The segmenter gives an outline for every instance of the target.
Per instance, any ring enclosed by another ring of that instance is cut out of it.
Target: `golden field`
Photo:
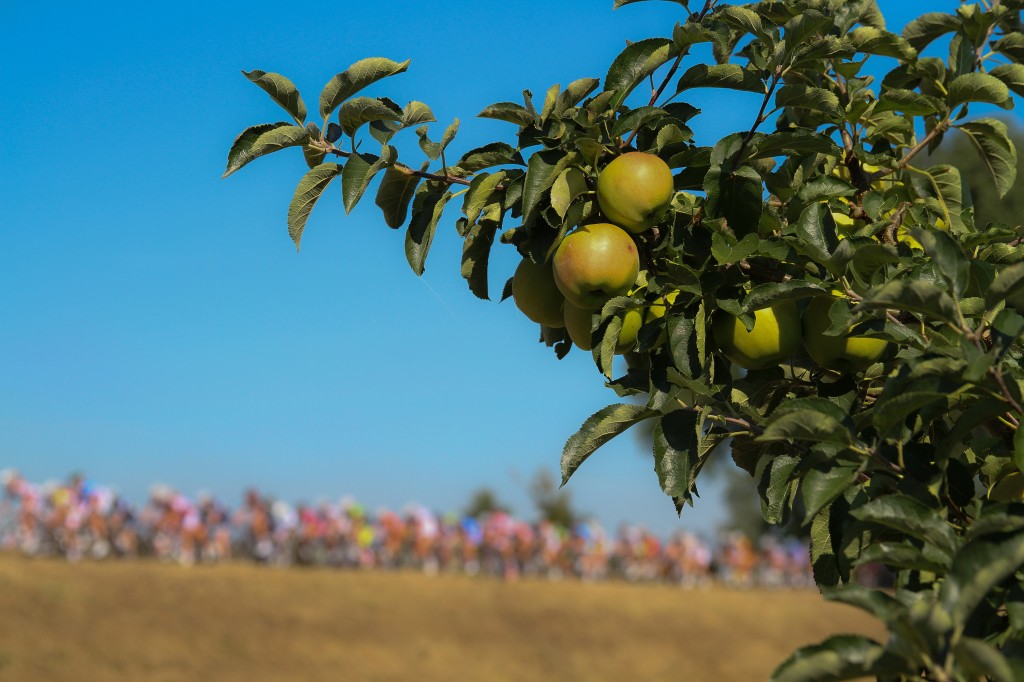
[[[766,680],[773,667],[798,645],[815,642],[836,631],[884,635],[877,623],[853,608],[823,602],[814,590],[742,591],[719,588],[691,591],[665,585],[591,584],[526,580],[507,584],[493,579],[411,573],[357,573],[323,569],[273,569],[241,563],[183,568],[144,561],[68,564],[60,560],[33,560],[0,553],[0,680],[7,682],[198,682],[434,680],[485,681],[598,681],[673,680],[689,682]]]

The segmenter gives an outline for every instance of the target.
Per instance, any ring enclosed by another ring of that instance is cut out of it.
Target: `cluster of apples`
[[[885,340],[859,334],[857,329],[852,328],[839,335],[825,334],[831,326],[829,311],[834,302],[843,296],[839,291],[832,295],[811,298],[802,313],[796,301],[788,300],[754,311],[754,325],[749,331],[740,319],[723,311],[717,313],[712,326],[712,334],[718,348],[734,363],[747,369],[762,369],[779,364],[794,356],[803,346],[813,361],[823,368],[845,373],[853,373],[865,370],[880,359],[889,345]]]
[[[641,152],[628,152],[611,161],[597,177],[597,200],[605,221],[583,225],[563,238],[548,263],[538,264],[524,257],[513,276],[512,291],[516,305],[530,320],[550,328],[565,328],[573,344],[583,350],[591,350],[593,318],[610,298],[630,294],[636,286],[640,268],[638,249],[633,236],[643,233],[662,220],[668,210],[675,191],[670,167],[658,156]],[[855,334],[853,329],[841,336],[824,334],[831,325],[828,312],[835,298],[819,297],[811,300],[802,314],[795,301],[784,301],[754,312],[755,323],[749,331],[740,319],[723,311],[716,313],[711,332],[719,350],[734,363],[747,369],[760,369],[781,363],[805,347],[812,359],[822,367],[843,372],[861,371],[878,360],[887,347],[886,341]],[[676,299],[677,290],[660,297],[642,309],[630,309],[624,315],[615,352],[622,354],[634,349],[641,326],[663,318]],[[664,343],[664,331],[658,343]]]
[[[869,223],[863,219],[851,217],[848,211],[830,211],[836,225],[838,239],[844,239],[862,229]],[[905,243],[912,249],[919,250],[923,249],[922,245],[910,235],[909,227],[901,224],[897,229],[895,235],[897,242]],[[902,187],[903,183],[890,175],[872,183],[871,189],[881,191]],[[845,165],[841,164],[831,171],[833,175],[849,182],[852,178],[849,170]],[[883,170],[881,167],[867,163],[861,163],[862,172],[870,175]],[[948,230],[948,225],[939,217],[931,227],[938,230]],[[895,213],[895,209],[890,209],[883,214],[881,218],[888,219]],[[850,200],[845,198],[839,198],[842,203],[850,205]],[[879,241],[877,235],[874,240]]]
[[[617,157],[602,170],[597,179],[597,202],[606,221],[583,225],[563,238],[548,263],[541,265],[524,258],[513,277],[512,293],[517,307],[532,321],[551,328],[565,328],[574,344],[582,350],[591,350],[593,317],[610,298],[628,294],[634,289],[640,269],[639,253],[633,236],[647,231],[665,216],[674,194],[673,178],[670,167],[657,156],[641,152],[629,152]],[[638,333],[643,324],[663,317],[676,298],[674,292],[655,301],[644,309],[633,309],[625,312],[616,351],[624,354],[635,346]]]

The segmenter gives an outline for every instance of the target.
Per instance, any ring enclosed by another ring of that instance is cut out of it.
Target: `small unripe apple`
[[[720,350],[735,364],[747,369],[763,369],[777,364],[793,355],[799,350],[801,342],[800,313],[797,305],[791,299],[754,311],[755,323],[749,332],[738,317],[721,310],[716,313],[712,328],[713,337]]]
[[[565,299],[555,284],[551,263],[539,265],[525,258],[518,265],[513,277],[512,292],[515,304],[531,321],[552,328],[559,328],[564,326],[562,307]]]
[[[640,233],[649,229],[663,218],[670,204],[675,191],[670,167],[658,156],[641,152],[628,152],[616,158],[601,171],[597,184],[597,197],[602,212],[609,221],[633,233]]]
[[[557,287],[567,300],[578,307],[593,310],[601,308],[606,301],[613,297],[626,294],[633,286],[639,272],[639,257],[636,245],[630,235],[618,227],[607,222],[582,226],[562,239],[552,259],[554,279]]]

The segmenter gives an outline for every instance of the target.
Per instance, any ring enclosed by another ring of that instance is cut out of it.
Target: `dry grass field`
[[[794,647],[840,631],[883,635],[872,620],[851,608],[823,603],[814,591],[736,591],[719,588],[691,592],[668,586],[529,581],[503,583],[492,579],[398,573],[350,573],[326,570],[274,570],[243,564],[186,569],[146,562],[69,565],[59,560],[29,560],[0,553],[0,680],[16,682],[200,682],[432,680],[487,681],[608,681],[669,680],[690,682],[766,680],[771,669]]]

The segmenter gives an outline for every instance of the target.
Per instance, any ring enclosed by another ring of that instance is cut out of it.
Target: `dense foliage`
[[[565,237],[581,225],[607,221],[596,198],[597,178],[613,159],[634,150],[657,155],[671,167],[675,191],[668,214],[652,228],[633,234],[642,270],[629,293],[608,299],[592,317],[590,344],[596,366],[621,399],[590,417],[564,447],[561,469],[566,480],[599,446],[639,422],[653,421],[653,463],[662,488],[680,509],[690,502],[707,455],[728,439],[735,462],[758,480],[765,520],[781,524],[797,508],[811,535],[815,578],[827,597],[866,609],[885,622],[892,636],[883,644],[862,636],[836,637],[798,652],[778,667],[775,680],[840,680],[871,674],[882,680],[1024,680],[1024,463],[1022,333],[1024,329],[1024,229],[1019,225],[977,225],[956,167],[922,163],[946,136],[962,135],[979,156],[1001,195],[1014,184],[1017,156],[1004,121],[971,109],[1013,108],[1012,93],[1024,94],[1024,30],[1021,0],[991,0],[923,14],[897,34],[889,31],[875,0],[768,0],[740,6],[679,1],[681,19],[670,35],[633,42],[612,62],[604,79],[582,78],[537,99],[492,104],[479,115],[511,123],[517,136],[452,156],[457,120],[433,140],[426,124],[435,120],[427,104],[359,95],[365,87],[406,70],[409,62],[365,58],[330,80],[319,97],[319,123],[307,121],[306,107],[291,80],[258,70],[244,74],[277,101],[294,120],[250,127],[234,142],[225,176],[258,157],[288,147],[301,147],[311,170],[300,180],[287,216],[290,234],[298,246],[307,217],[326,187],[340,177],[344,208],[349,212],[378,176],[376,202],[390,228],[406,226],[405,252],[412,270],[421,273],[445,204],[461,200],[462,273],[475,296],[488,298],[488,257],[494,244],[508,245],[532,262],[545,265]],[[757,312],[796,305],[808,349],[762,367],[739,369],[713,330],[713,322],[733,316],[750,331]],[[711,144],[697,140],[688,124],[698,114],[702,88],[728,88],[761,96],[749,128]],[[881,562],[897,576],[894,593],[865,589],[851,580],[859,565]],[[885,352],[836,360],[824,351],[853,331]],[[413,128],[426,161],[402,163],[393,141],[405,128]],[[644,314],[635,341],[620,342],[627,316],[658,303],[665,314]],[[561,358],[572,346],[565,328],[541,327],[541,337]],[[625,350],[630,371],[613,376],[613,356]],[[820,326],[815,343],[807,342],[808,323]]]

